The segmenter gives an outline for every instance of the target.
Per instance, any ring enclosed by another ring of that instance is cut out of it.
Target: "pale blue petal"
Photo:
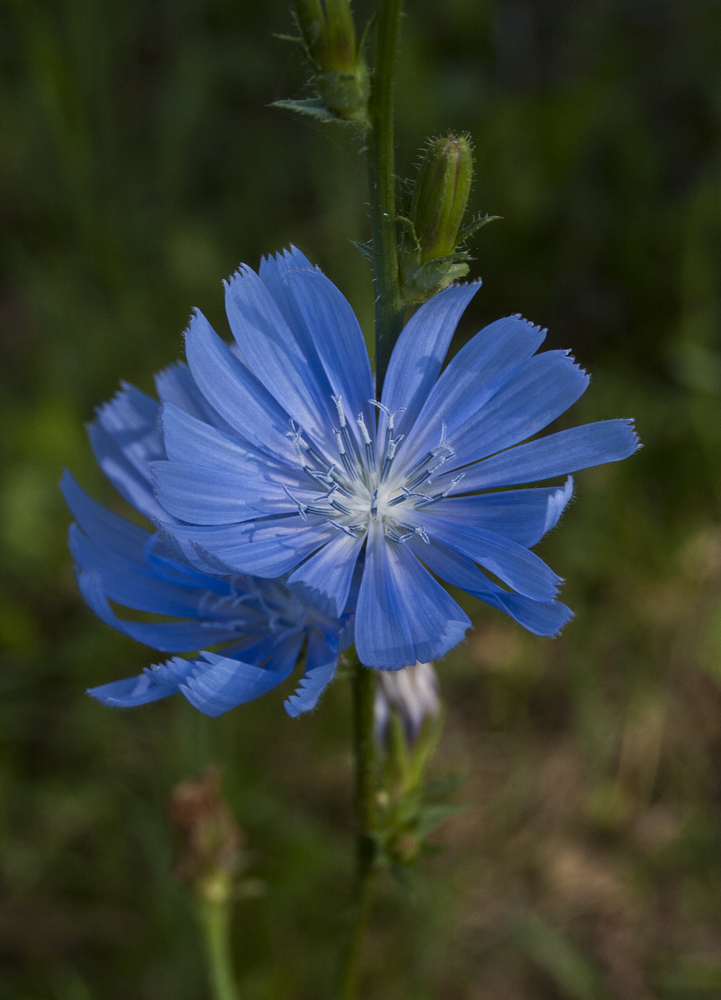
[[[226,283],[226,310],[230,326],[243,359],[262,384],[282,405],[285,410],[318,444],[326,438],[331,414],[328,407],[334,407],[329,395],[324,397],[312,368],[261,278],[251,269],[244,265]]]
[[[289,588],[306,602],[335,617],[340,617],[348,600],[355,568],[364,541],[363,537],[351,537],[337,530],[335,536],[305,562],[294,571],[287,581]]]
[[[631,420],[615,419],[583,425],[549,435],[545,437],[510,449],[465,469],[462,484],[464,490],[484,489],[533,482],[568,474],[589,467],[628,458],[640,445]],[[436,484],[438,488],[444,488],[440,478]]]
[[[289,716],[295,717],[314,708],[323,692],[335,675],[338,657],[338,642],[336,636],[324,634],[320,629],[314,629],[309,633],[306,656],[306,668],[297,690],[283,704]]]
[[[156,374],[154,378],[157,393],[161,402],[171,404],[187,414],[226,433],[234,434],[232,428],[209,403],[200,391],[192,375],[186,362],[178,361]]]
[[[196,312],[186,333],[186,355],[193,378],[208,402],[240,436],[271,456],[294,462],[295,458],[292,445],[287,435],[290,428],[290,419],[287,413],[243,363],[217,335],[201,312]]]
[[[135,707],[153,702],[177,693],[180,684],[187,674],[194,669],[193,661],[179,658],[174,658],[165,664],[154,666],[145,670],[142,674],[89,689],[86,692],[105,705],[124,708]]]
[[[88,432],[92,448],[99,466],[112,484],[129,504],[145,516],[151,519],[162,515],[162,509],[155,499],[147,469],[140,471],[130,462],[116,442],[97,421],[88,425]]]
[[[558,588],[562,581],[539,557],[523,546],[499,534],[466,524],[460,524],[423,512],[421,521],[429,536],[471,558],[515,590],[534,600],[551,600],[555,598]]]
[[[277,645],[273,661],[273,669],[255,666],[241,661],[207,652],[201,654],[206,662],[196,660],[196,669],[179,688],[193,706],[208,716],[217,717],[234,708],[257,698],[276,687],[293,671],[305,636],[301,631],[292,633]]]
[[[532,547],[550,530],[555,526],[573,494],[573,480],[570,476],[563,487],[556,487],[488,493],[474,496],[452,497],[435,503],[428,511],[437,516],[463,524],[473,525],[502,535],[526,547]]]
[[[496,595],[497,606],[512,617],[527,630],[542,637],[553,637],[558,635],[562,629],[573,616],[571,609],[561,602],[556,600],[547,602],[536,602],[519,594],[502,592]],[[488,603],[492,603],[488,599],[484,598]]]
[[[545,427],[575,403],[585,391],[589,382],[589,376],[563,351],[549,351],[535,356],[525,363],[499,391],[478,409],[472,399],[450,416],[447,427],[448,443],[455,449],[455,455],[448,463],[449,469],[474,462],[531,436]]]
[[[113,440],[126,458],[141,476],[145,474],[147,463],[162,456],[163,449],[158,426],[159,405],[157,401],[128,383],[122,383],[122,387],[112,400],[97,409],[96,421]]]
[[[108,602],[100,575],[96,573],[79,571],[77,575],[79,587],[87,603],[102,621],[142,643],[163,652],[186,652],[196,650],[208,645],[213,645],[231,640],[237,636],[237,629],[231,624],[193,621],[165,622],[158,623],[148,622],[134,622],[121,619],[114,614]]]
[[[394,347],[383,385],[382,402],[392,412],[405,408],[395,419],[395,429],[403,432],[412,427],[438,377],[449,346],[458,323],[468,304],[480,287],[482,282],[478,281],[471,284],[453,285],[433,297],[419,308],[405,326]],[[381,418],[381,431],[384,423]]]
[[[442,656],[460,641],[471,624],[464,612],[421,564],[407,545],[387,541],[376,521],[369,532],[364,571],[356,611],[355,628],[356,650],[364,665],[385,669],[399,669],[418,661],[425,662]]]
[[[297,248],[293,247],[282,253],[262,259],[259,271],[260,277],[272,296],[276,305],[282,314],[312,372],[325,400],[330,400],[334,392],[321,361],[315,344],[313,332],[308,326],[293,293],[289,279],[289,272],[299,270],[313,270],[313,265]]]
[[[429,394],[413,429],[407,434],[398,451],[397,464],[406,456],[413,463],[423,453],[438,444],[443,424],[449,425],[472,399],[476,409],[498,392],[525,361],[531,358],[545,338],[545,331],[518,316],[512,316],[497,321],[484,328],[469,341],[450,362]]]
[[[308,486],[309,480],[296,461],[294,467],[281,460],[276,460],[235,435],[229,434],[183,411],[172,403],[166,403],[162,409],[160,420],[167,458],[172,461],[191,463],[213,469],[225,470],[231,468],[244,476],[284,483],[292,488]]]
[[[456,551],[434,541],[427,545],[415,539],[410,542],[415,552],[432,572],[448,583],[465,591],[512,617],[526,629],[540,636],[555,636],[572,616],[572,611],[558,600],[538,602],[519,594],[505,591],[485,576],[472,560]]]
[[[356,417],[362,413],[371,436],[375,434],[375,412],[368,401],[373,397],[373,383],[369,358],[362,332],[351,306],[339,290],[319,269],[307,270],[288,271],[289,283],[301,313],[313,337],[314,345],[335,395],[341,398],[346,418],[357,440],[360,440],[355,422]]]
[[[317,493],[296,488],[293,492],[294,502],[279,484],[248,477],[228,466],[224,469],[205,467],[178,461],[160,461],[151,464],[158,501],[167,512],[185,522],[198,525],[225,525],[278,514],[290,514],[298,510],[298,503],[310,504],[317,500]]]
[[[282,518],[272,518],[225,526],[197,526],[161,524],[162,529],[183,544],[183,549],[190,561],[201,569],[212,567],[209,557],[215,557],[217,571],[249,573],[263,578],[272,579],[289,572],[305,558],[336,535],[336,531],[325,522],[312,517],[305,521],[298,515]],[[189,546],[199,552],[204,562],[194,561]]]

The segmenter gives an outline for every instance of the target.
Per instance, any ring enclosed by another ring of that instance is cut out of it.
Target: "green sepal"
[[[351,240],[350,242],[366,261],[370,263],[373,263],[372,243],[369,241],[364,243]]]
[[[386,741],[386,753],[379,766],[376,823],[374,837],[377,847],[377,864],[393,871],[396,876],[415,864],[419,858],[435,851],[435,847],[426,843],[426,836],[444,822],[467,808],[464,804],[448,803],[442,800],[458,787],[463,779],[456,773],[425,783],[425,774],[439,742],[444,723],[443,712],[434,717],[427,717],[415,742],[409,745],[400,715],[395,711],[391,714]]]
[[[323,100],[319,98],[312,98],[310,99],[293,100],[291,99],[275,101],[269,106],[289,110],[325,122],[342,120],[328,109]]]
[[[486,215],[475,219],[467,226],[462,229],[459,233],[458,242],[460,246],[473,236],[476,232],[489,223],[494,221],[501,220],[503,217],[496,215]]]

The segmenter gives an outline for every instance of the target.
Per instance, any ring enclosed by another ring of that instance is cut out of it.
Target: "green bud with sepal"
[[[431,143],[423,157],[413,191],[410,216],[421,250],[421,262],[454,254],[458,242],[458,236],[465,214],[473,180],[473,155],[467,136],[448,135]]]
[[[368,69],[362,54],[362,45],[358,46],[352,13],[348,0],[296,0],[295,7],[301,42],[314,69],[313,82],[318,92],[316,99],[293,101],[279,101],[275,104],[324,120],[341,120],[363,124],[367,123],[367,111],[370,88]]]
[[[467,226],[463,224],[473,180],[473,160],[472,147],[468,135],[449,135],[430,142],[423,155],[412,193],[409,215],[399,217],[401,232],[399,262],[403,301],[406,306],[423,302],[468,273],[471,256],[462,246],[477,230],[498,216],[486,216],[475,219]]]

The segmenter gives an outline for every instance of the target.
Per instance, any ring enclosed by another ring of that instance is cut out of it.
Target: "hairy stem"
[[[380,400],[384,379],[391,353],[402,327],[404,311],[401,306],[398,269],[394,152],[393,104],[394,81],[402,0],[381,0],[379,14],[376,59],[370,102],[370,126],[368,132],[368,166],[375,301],[375,346],[376,396]]]

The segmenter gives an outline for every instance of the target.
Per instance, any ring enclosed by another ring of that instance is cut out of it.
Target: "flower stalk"
[[[376,680],[375,672],[361,664],[354,650],[351,681],[353,704],[353,734],[355,777],[354,806],[356,826],[356,856],[355,895],[351,917],[351,926],[342,956],[339,992],[339,1000],[355,1000],[358,993],[358,980],[363,939],[372,908],[373,888],[376,872],[377,840],[375,835],[376,821],[377,767],[374,725]]]
[[[393,109],[394,105],[394,81],[402,0],[382,0],[379,13],[376,59],[370,102],[370,125],[367,137],[367,146],[372,253],[375,297],[375,356],[376,398],[380,399],[385,375],[393,347],[401,331],[404,313],[399,286],[396,210]]]

